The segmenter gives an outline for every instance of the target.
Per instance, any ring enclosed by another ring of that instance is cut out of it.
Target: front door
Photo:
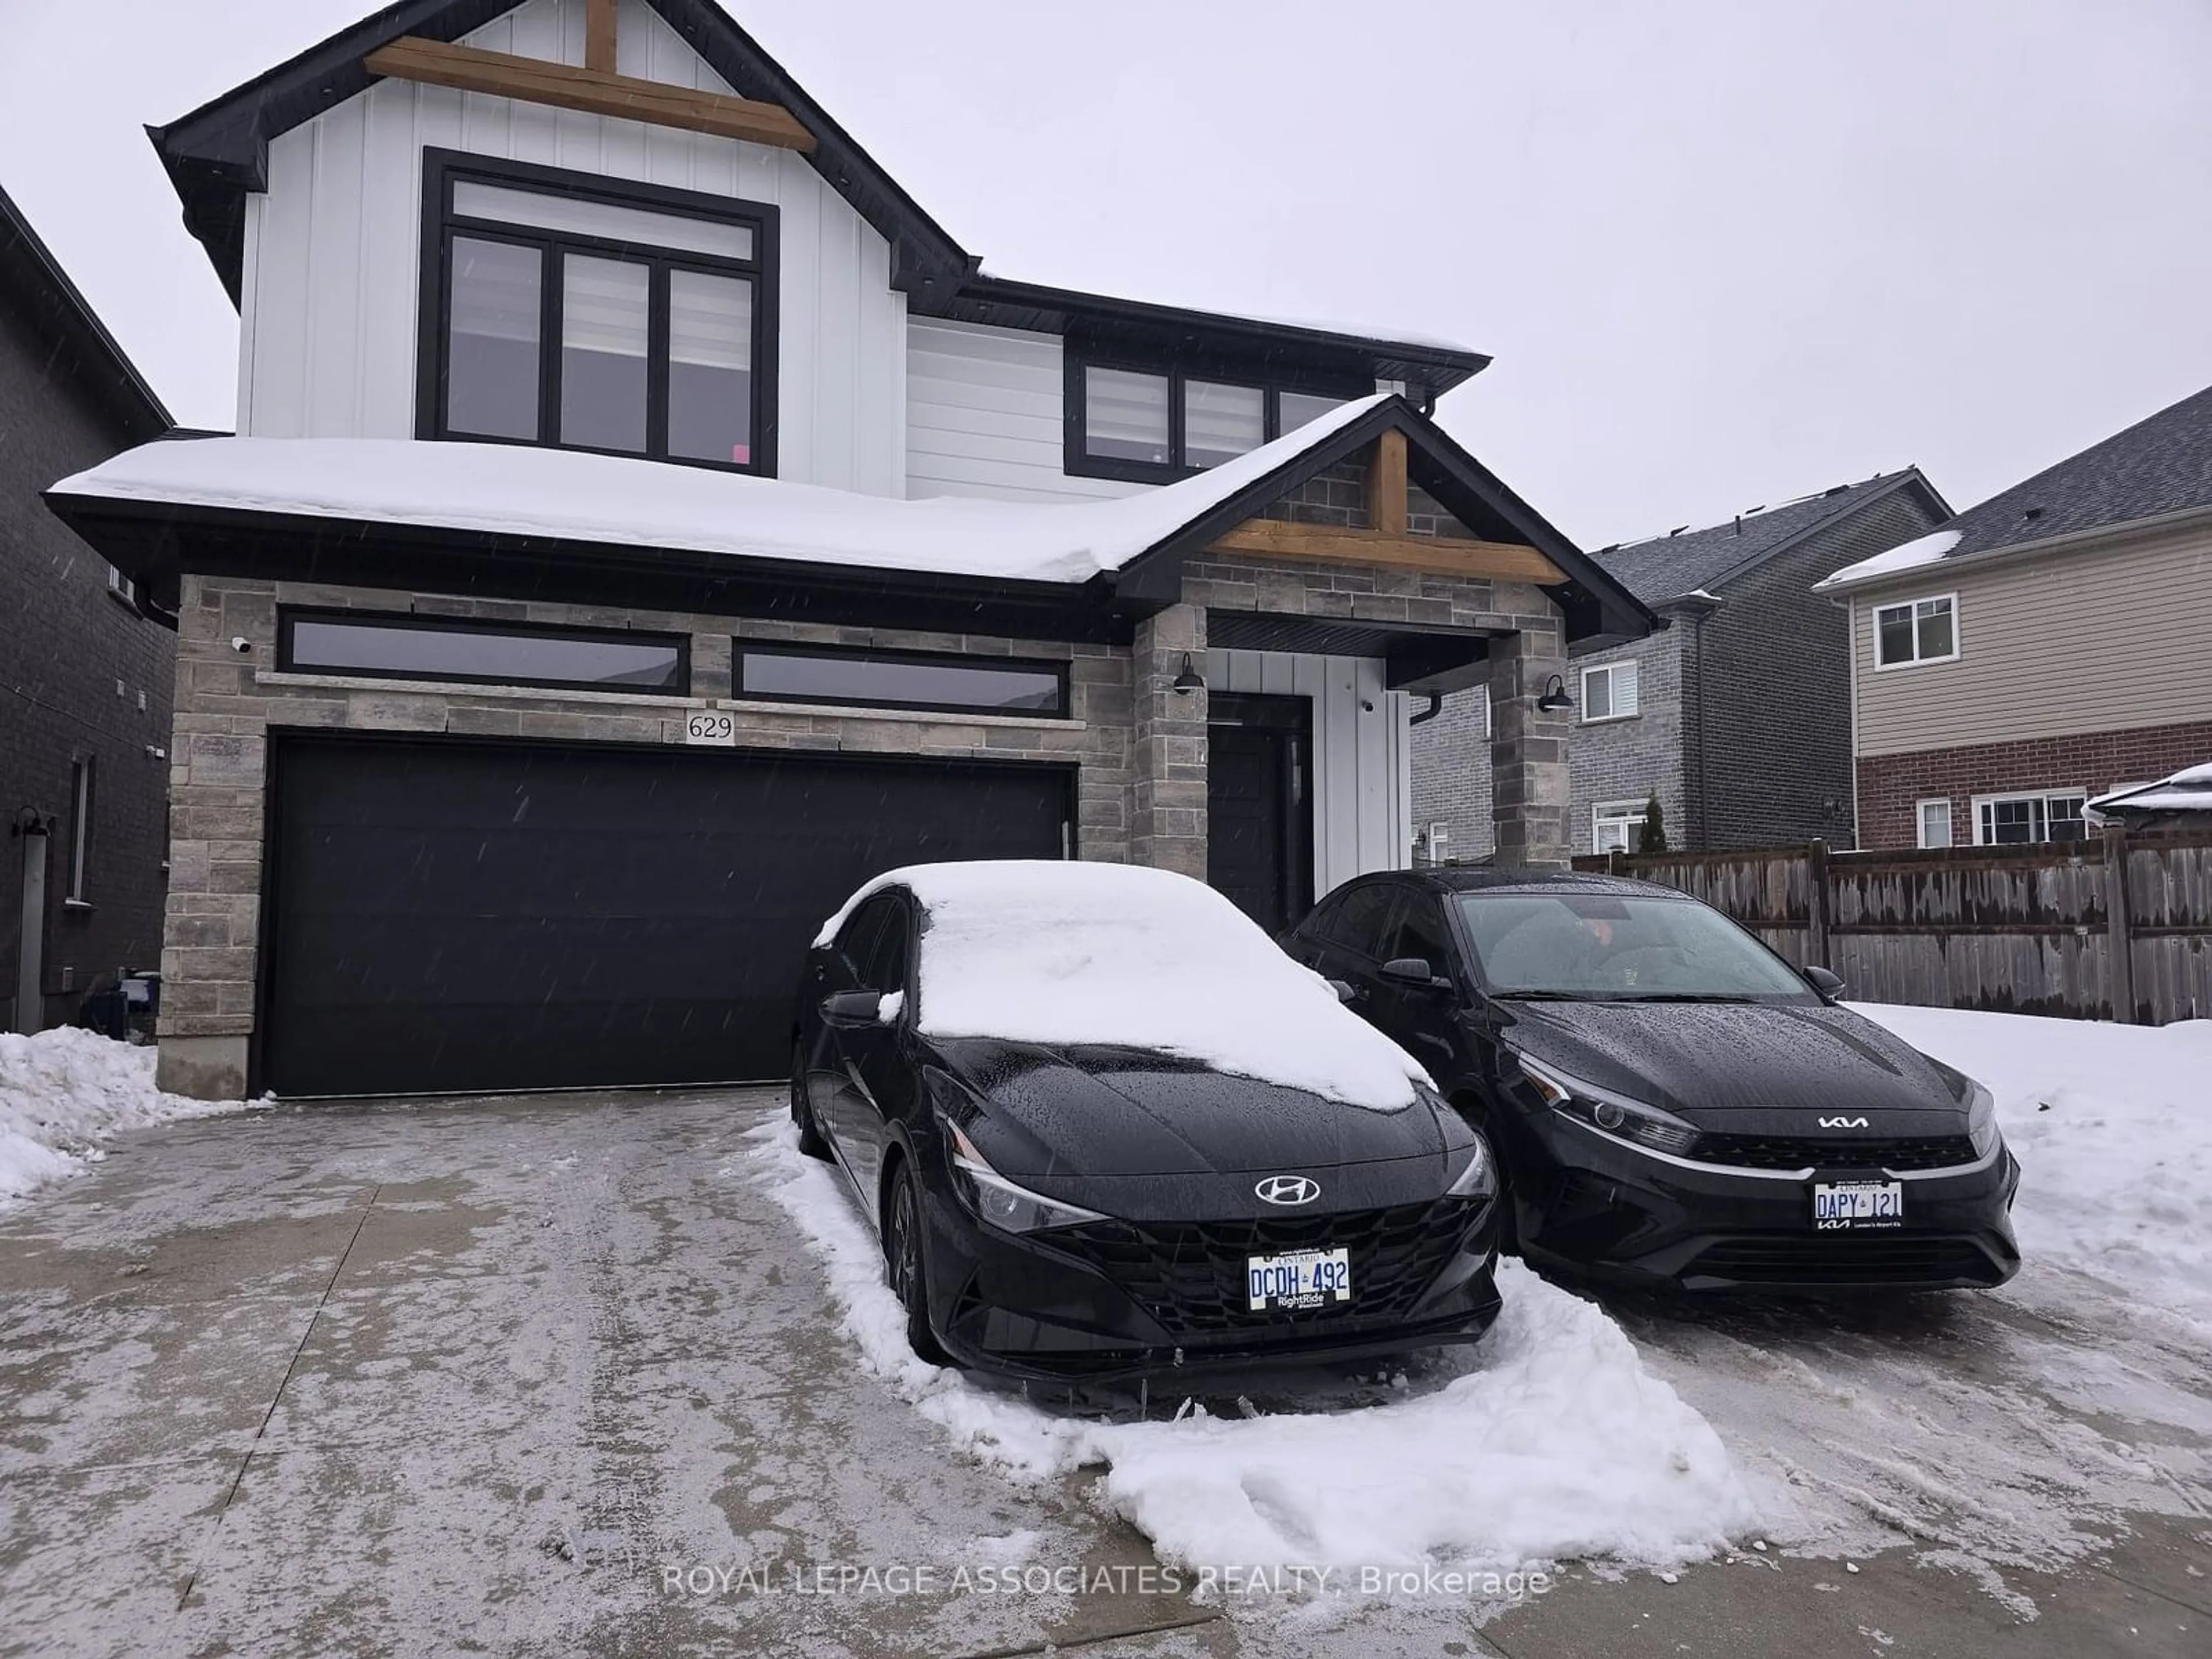
[[[1313,873],[1310,792],[1310,700],[1306,697],[1214,694],[1209,697],[1208,881],[1272,934],[1297,921],[1311,903]]]

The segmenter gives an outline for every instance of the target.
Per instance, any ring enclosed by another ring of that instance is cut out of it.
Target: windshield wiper
[[[1543,989],[1526,989],[1494,992],[1491,995],[1493,1000],[1589,1002],[1620,1000],[1620,997],[1613,994]]]
[[[1745,1005],[1763,1002],[1763,998],[1748,994],[1666,992],[1644,994],[1626,994],[1618,1000],[1643,1003],[1729,1004]]]

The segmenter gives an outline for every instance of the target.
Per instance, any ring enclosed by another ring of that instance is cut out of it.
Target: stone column
[[[1571,857],[1571,786],[1565,746],[1571,713],[1540,714],[1534,706],[1553,675],[1565,676],[1567,665],[1558,624],[1493,639],[1491,647],[1492,824],[1498,864],[1564,867]]]
[[[1182,671],[1186,656],[1202,675],[1206,645],[1206,615],[1200,607],[1179,603],[1139,623],[1133,651],[1133,731],[1129,775],[1130,855],[1133,862],[1175,871],[1203,880],[1206,875],[1207,696],[1204,690],[1176,692],[1171,684]]]

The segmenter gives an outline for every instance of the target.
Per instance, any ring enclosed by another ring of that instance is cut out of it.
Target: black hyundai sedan
[[[1603,1279],[1705,1291],[1735,1287],[1934,1289],[1995,1286],[2013,1276],[2020,1261],[2008,1218],[2020,1170],[1999,1135],[1989,1091],[1834,1001],[1841,983],[1820,969],[1801,974],[1720,913],[1674,890],[1610,877],[1474,868],[1396,873],[1357,879],[1334,892],[1283,940],[1296,959],[1354,988],[1352,1006],[1424,1063],[1447,1097],[1494,1145],[1506,1191],[1504,1227],[1527,1258]]]
[[[1348,1359],[1479,1338],[1496,1316],[1494,1165],[1486,1141],[1430,1087],[1418,1064],[1342,1007],[1337,989],[1293,963],[1228,901],[1198,882],[1165,872],[1099,864],[983,861],[909,867],[872,882],[824,927],[805,963],[794,1019],[791,1109],[803,1151],[836,1160],[877,1230],[916,1353],[1013,1376],[1055,1380],[1127,1378],[1274,1359]]]

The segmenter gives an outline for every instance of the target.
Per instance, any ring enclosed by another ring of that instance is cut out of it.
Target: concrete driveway
[[[1163,1585],[1143,1537],[1090,1503],[1082,1480],[1029,1492],[944,1452],[932,1428],[858,1368],[796,1231],[747,1170],[744,1134],[781,1103],[760,1091],[291,1109],[180,1126],[129,1140],[105,1165],[0,1221],[0,1654],[745,1653],[1005,1655],[1047,1650],[1156,1655],[1499,1653],[1522,1659],[1628,1651],[1777,1652],[2143,1654],[2202,1655],[2212,1626],[2207,1506],[2167,1505],[2041,1584],[2034,1616],[1902,1548],[1859,1564],[1759,1556],[1661,1581],[1587,1575],[1476,1632],[1469,1608],[1449,1601],[1297,1612],[1273,1603],[1207,1604]],[[1644,1313],[1630,1320],[1640,1343],[1692,1352]],[[1045,1589],[1000,1593],[1014,1567]],[[838,1572],[871,1566],[875,1582],[840,1585]]]

